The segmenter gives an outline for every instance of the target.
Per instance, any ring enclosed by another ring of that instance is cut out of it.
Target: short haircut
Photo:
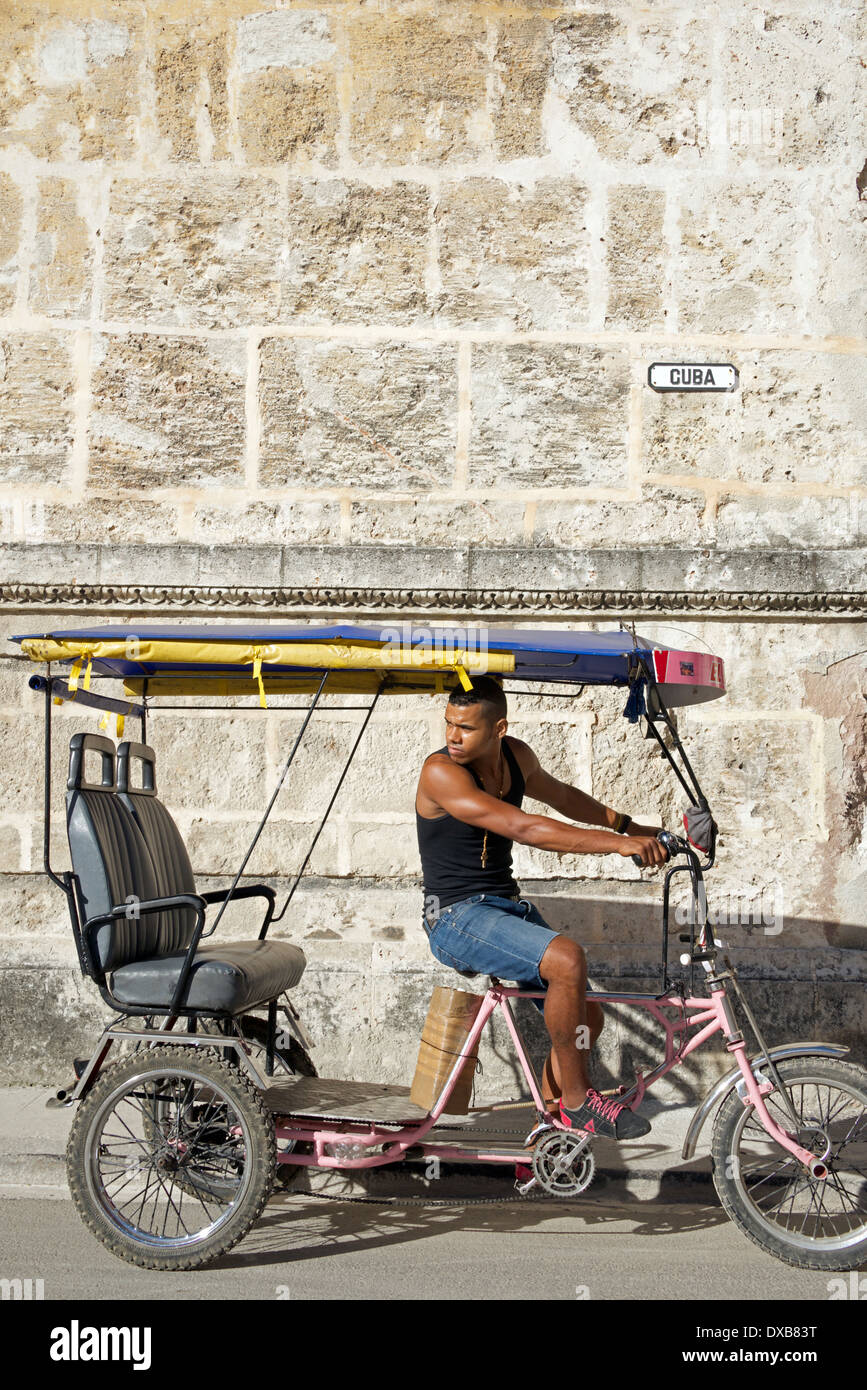
[[[460,684],[456,684],[449,693],[449,703],[459,707],[464,707],[476,704],[481,704],[484,716],[490,724],[507,717],[507,703],[505,694],[500,684],[490,676],[471,676],[473,688],[466,691]]]

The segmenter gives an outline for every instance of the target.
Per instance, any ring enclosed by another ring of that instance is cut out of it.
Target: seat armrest
[[[237,888],[233,891],[229,889],[209,890],[198,895],[207,903],[212,903],[225,900],[231,894],[232,899],[256,896],[265,896],[272,904],[276,902],[276,892],[266,884],[255,884]]]
[[[273,916],[276,903],[276,892],[266,884],[254,884],[237,888],[233,891],[229,889],[210,890],[201,894],[204,901],[209,904],[224,901],[231,895],[232,900],[259,896],[267,898],[268,905],[260,932],[260,939],[264,939]]]
[[[101,925],[125,917],[134,919],[152,912],[160,911],[180,906],[190,907],[196,912],[197,920],[171,1003],[169,1012],[174,1013],[178,1006],[185,990],[197,948],[202,935],[207,904],[204,898],[197,894],[179,894],[164,898],[145,900],[135,900],[113,907],[109,913],[90,918],[85,925],[89,927]]]
[[[89,918],[84,924],[86,928],[103,925],[122,917],[132,919],[153,912],[167,910],[180,906],[192,907],[203,922],[206,905],[205,895],[191,894],[180,894],[164,898],[145,900],[133,899],[123,904],[113,907],[110,912]]]

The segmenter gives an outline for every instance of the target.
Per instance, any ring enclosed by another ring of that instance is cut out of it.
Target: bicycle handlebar
[[[657,840],[665,848],[669,860],[677,854],[689,852],[686,843],[671,832],[662,829],[657,836]],[[641,857],[633,853],[630,857],[637,866],[643,867]]]

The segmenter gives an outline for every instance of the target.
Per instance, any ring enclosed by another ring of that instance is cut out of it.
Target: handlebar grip
[[[669,831],[662,830],[656,838],[658,842],[662,844],[666,852],[666,863],[671,860],[673,852],[672,845],[677,846],[677,840]],[[634,854],[630,856],[633,863],[640,867],[644,867],[640,856]]]
[[[641,859],[639,855],[635,854],[630,856],[633,863],[640,867],[644,867]],[[664,846],[667,858],[665,862],[668,862],[671,858],[671,853],[669,849]]]

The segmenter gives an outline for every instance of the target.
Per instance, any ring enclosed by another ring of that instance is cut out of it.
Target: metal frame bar
[[[83,1098],[93,1085],[107,1055],[116,1041],[130,1041],[158,1046],[166,1043],[196,1049],[219,1047],[228,1048],[237,1054],[240,1062],[249,1072],[255,1084],[262,1090],[267,1089],[269,1077],[256,1066],[246,1042],[237,1031],[230,1033],[209,1032],[183,1033],[172,1031],[176,1016],[170,1016],[163,1028],[137,1028],[120,1020],[111,1023],[104,1029],[88,1062],[66,1104]]]
[[[321,821],[316,831],[303,861],[290,888],[285,902],[279,914],[274,917],[274,921],[281,921],[290,904],[305,869],[310,859],[360,743],[361,739],[367,728],[371,716],[385,685],[383,680],[369,705],[364,707],[367,712],[333,792]],[[259,937],[264,937],[264,928]]]
[[[687,1160],[693,1156],[702,1129],[707,1119],[732,1089],[736,1087],[742,1096],[746,1096],[746,1087],[742,1077],[742,1071],[739,1065],[721,1078],[709,1091],[693,1115],[682,1146],[682,1159]],[[806,1042],[798,1044],[781,1045],[754,1055],[748,1060],[754,1074],[771,1059],[777,1061],[806,1056],[819,1056],[839,1058],[848,1054],[850,1050],[847,1046],[818,1042]]]
[[[164,1010],[158,1006],[130,1008],[115,1001],[105,981],[105,971],[101,970],[101,992],[113,1007],[124,1013],[160,1015],[164,1012],[171,1016],[176,1016],[180,1010],[180,1001],[188,981],[199,942],[202,938],[207,904],[204,898],[197,894],[178,894],[161,898],[137,902],[133,905],[126,903],[113,907],[111,911],[88,919],[83,925],[85,930],[116,921],[123,917],[138,917],[180,906],[190,907],[196,914],[196,923],[170,1004]],[[200,1013],[205,1011],[187,1006],[187,1012]]]
[[[318,689],[309,705],[300,729],[280,775],[269,802],[252,839],[209,934],[215,931],[228,905],[234,894],[240,879],[266,824],[283,783],[327,681],[329,671],[323,673]],[[260,939],[264,939],[273,916],[273,909],[271,918],[267,918],[260,932]]]
[[[682,743],[675,724],[663,699],[650,661],[642,661],[641,665],[648,688],[652,690],[658,706],[658,714],[669,731],[687,774],[692,783],[692,787],[688,786],[680,770],[655,725],[657,713],[648,711],[646,716],[648,725],[660,747],[661,753],[669,763],[687,795],[695,798],[695,803],[705,809],[710,809]],[[710,867],[713,861],[712,855],[704,867]]]
[[[547,1112],[517,1024],[510,1008],[511,998],[542,998],[544,993],[506,987],[491,976],[491,985],[461,1050],[437,1098],[425,1119],[396,1127],[361,1120],[353,1127],[352,1120],[288,1115],[289,1124],[275,1122],[278,1139],[310,1143],[314,1153],[307,1155],[290,1152],[278,1155],[278,1162],[292,1165],[351,1170],[384,1166],[400,1159],[410,1148],[425,1156],[485,1162],[514,1162],[517,1154],[469,1150],[453,1145],[419,1144],[439,1118],[463,1068],[472,1055],[484,1027],[498,1009],[503,1013],[543,1128],[563,1128],[559,1120]],[[612,1003],[632,1003],[646,1008],[665,1029],[665,1058],[646,1078],[637,1072],[634,1086],[622,1094],[621,1102],[635,1109],[652,1085],[720,1031],[729,1039],[728,1050],[734,1053],[745,1088],[744,1105],[753,1105],[767,1134],[811,1170],[816,1158],[781,1129],[768,1112],[742,1037],[730,1031],[724,989],[718,989],[708,998],[659,997],[588,990],[587,998]],[[358,1144],[372,1148],[382,1146],[383,1151],[352,1160],[331,1155],[325,1150],[338,1138],[341,1144]],[[669,1007],[681,1010],[680,1020],[666,1020],[661,1009]],[[676,1043],[675,1034],[697,1026],[701,1031]]]
[[[353,1129],[352,1121],[301,1115],[288,1124],[275,1123],[278,1139],[312,1143],[313,1154],[278,1153],[278,1163],[339,1169],[380,1167],[401,1159],[410,1148],[425,1156],[483,1162],[515,1162],[516,1151],[475,1151],[451,1144],[419,1143],[438,1120],[466,1062],[471,1058],[482,1031],[497,1010],[501,1011],[513,1040],[520,1065],[529,1086],[540,1124],[537,1128],[562,1128],[558,1120],[548,1113],[511,1004],[512,998],[544,998],[542,992],[506,987],[494,977],[468,1036],[431,1110],[423,1120],[396,1127],[361,1121]],[[816,1158],[780,1129],[763,1104],[766,1087],[754,1072],[763,1065],[775,1070],[774,1059],[819,1051],[829,1055],[843,1055],[848,1049],[825,1044],[795,1044],[747,1057],[743,1038],[730,1032],[724,989],[707,997],[686,998],[588,990],[588,998],[613,1004],[626,1003],[644,1007],[665,1030],[665,1058],[646,1078],[637,1072],[635,1085],[621,1096],[624,1103],[634,1108],[653,1084],[718,1032],[732,1039],[727,1048],[736,1055],[737,1067],[716,1085],[695,1113],[684,1143],[684,1158],[694,1151],[698,1133],[715,1101],[737,1085],[742,1091],[743,1104],[753,1106],[768,1134],[809,1168]],[[69,1104],[82,1098],[92,1086],[112,1045],[119,1040],[154,1046],[166,1044],[198,1048],[224,1047],[233,1050],[258,1087],[266,1091],[269,1077],[267,1055],[264,1075],[252,1058],[251,1049],[231,1020],[233,1032],[174,1033],[174,1016],[160,1029],[136,1028],[121,1021],[106,1026],[73,1092],[63,1102]],[[328,1155],[324,1149],[337,1138],[344,1144],[356,1143],[371,1147],[384,1145],[384,1152],[364,1158],[346,1159]],[[661,1011],[667,1007],[680,1010],[680,1019],[668,1020]],[[688,1039],[675,1035],[697,1027],[701,1030]]]
[[[52,687],[51,670],[50,663],[47,668],[48,674],[43,692],[44,706],[44,781],[43,788],[44,796],[43,819],[43,868],[49,878],[69,896],[70,892],[68,885],[53,871],[50,865],[51,807],[51,762],[52,756],[51,731]]]

